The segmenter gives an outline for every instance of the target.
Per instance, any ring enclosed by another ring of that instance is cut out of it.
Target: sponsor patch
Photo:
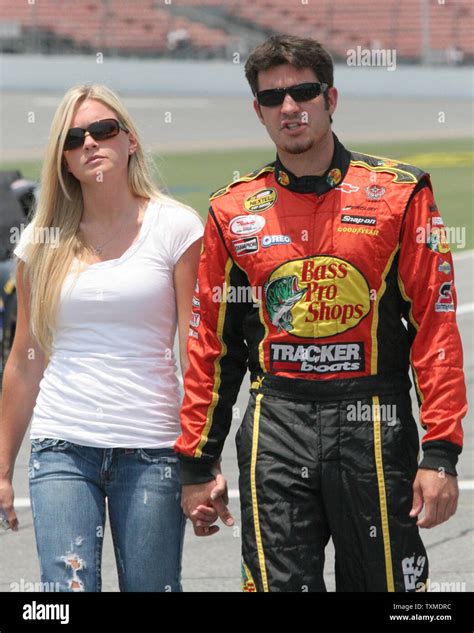
[[[441,284],[439,291],[439,296],[437,301],[435,305],[435,312],[448,312],[455,311],[453,298],[452,293],[452,281],[448,281]]]
[[[449,250],[449,246],[446,235],[445,226],[433,226],[432,223],[433,218],[429,218],[427,224],[426,243],[427,247],[431,250],[442,254],[446,254]]]
[[[344,223],[375,226],[376,224],[376,218],[372,216],[364,216],[348,214],[342,214],[341,217],[341,222]]]
[[[439,216],[435,216],[431,218],[431,222],[434,227],[434,225],[441,226],[439,225],[444,225],[444,223],[441,217]]]
[[[287,173],[283,171],[279,171],[277,175],[277,181],[283,186],[288,186],[290,182],[290,179]]]
[[[194,312],[191,313],[190,325],[195,328],[198,328],[200,323],[200,314],[195,312]]]
[[[383,187],[373,184],[373,185],[365,187],[365,191],[367,195],[367,199],[372,200],[379,200],[384,196],[386,189]]]
[[[344,192],[345,193],[349,194],[357,192],[360,188],[349,183],[345,182],[344,182],[339,185],[339,186],[335,187],[336,190],[339,190]]]
[[[426,557],[422,555],[416,556],[415,552],[412,556],[402,559],[402,568],[404,579],[405,589],[407,592],[411,591],[415,591],[418,585],[418,580],[423,574],[426,561]]]
[[[243,559],[242,560],[241,564],[242,592],[256,592],[256,588],[255,583],[249,570]]]
[[[338,232],[346,233],[361,234],[372,236],[378,236],[380,230],[376,229],[373,229],[361,227],[349,227],[345,226],[343,227],[339,226],[337,229]]]
[[[359,371],[364,371],[364,346],[362,342],[353,343],[327,344],[316,345],[312,344],[271,344],[270,355],[272,370],[307,373],[333,373]]]
[[[266,235],[261,238],[262,247],[266,248],[271,246],[280,245],[285,245],[291,243],[291,238],[287,235]]]
[[[249,235],[260,232],[263,228],[265,224],[265,219],[261,216],[257,215],[253,216],[244,215],[233,218],[229,225],[230,232],[235,235],[240,236],[245,235]]]
[[[348,261],[329,256],[315,256],[286,262],[274,270],[264,285],[264,297],[266,309],[272,325],[280,331],[284,330],[297,337],[314,339],[337,335],[358,325],[371,309],[370,290],[367,281],[360,271]]]
[[[451,273],[452,272],[452,268],[450,264],[446,261],[442,261],[438,267],[438,271],[443,273],[447,275]]]
[[[377,207],[375,206],[355,205],[347,205],[342,208],[342,211],[360,210],[363,211],[377,211]]]
[[[276,203],[277,197],[276,189],[270,188],[261,190],[247,197],[244,202],[244,208],[250,213],[261,213],[272,207]]]
[[[238,240],[232,242],[234,246],[237,256],[239,256],[251,253],[257,252],[259,248],[258,238],[256,236],[254,237],[246,238]]]
[[[392,159],[382,159],[377,161],[377,165],[380,166],[395,167],[399,165],[398,161],[396,161]]]
[[[342,179],[342,174],[340,170],[341,169],[335,168],[328,173],[326,180],[330,186],[334,187],[340,183]]]

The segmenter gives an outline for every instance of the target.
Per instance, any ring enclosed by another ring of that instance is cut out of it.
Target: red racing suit
[[[441,216],[434,200],[429,176],[418,168],[382,158],[347,151],[334,135],[335,147],[332,163],[324,176],[296,177],[277,160],[214,193],[211,200],[193,305],[188,351],[190,363],[185,379],[185,395],[181,413],[182,433],[174,446],[180,457],[184,483],[201,483],[212,479],[211,466],[219,457],[232,420],[232,409],[247,367],[254,383],[267,375],[324,382],[345,380],[351,388],[368,380],[386,382],[408,376],[410,363],[417,393],[424,435],[422,468],[437,469],[441,467],[453,475],[462,444],[462,419],[467,410],[462,363],[462,348],[455,318],[456,299],[452,261]]]

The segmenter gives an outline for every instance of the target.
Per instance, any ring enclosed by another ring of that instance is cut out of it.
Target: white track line
[[[31,504],[29,497],[22,497],[15,499],[14,504],[15,508],[29,508]],[[474,480],[459,480],[459,489],[466,491],[474,491]],[[238,489],[231,489],[228,491],[229,499],[239,499],[239,493]]]
[[[470,259],[474,257],[474,250],[471,249],[466,251],[453,253],[453,260],[456,261],[468,259]]]

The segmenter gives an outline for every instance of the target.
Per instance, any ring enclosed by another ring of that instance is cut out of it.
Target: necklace
[[[126,223],[127,217],[125,215],[125,219],[118,231],[115,232],[111,237],[101,244],[93,247],[96,254],[99,255],[101,254],[105,246],[119,235],[123,229]]]

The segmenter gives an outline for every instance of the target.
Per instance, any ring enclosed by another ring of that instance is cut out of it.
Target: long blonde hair
[[[33,239],[28,245],[28,255],[25,270],[30,286],[30,329],[45,354],[49,357],[57,322],[58,305],[62,287],[75,257],[80,257],[85,247],[77,235],[83,210],[83,200],[80,182],[68,171],[63,160],[63,150],[66,136],[71,124],[77,106],[87,99],[96,99],[115,112],[118,120],[137,138],[138,146],[129,159],[128,170],[128,183],[131,193],[136,196],[161,200],[170,200],[153,182],[151,161],[144,153],[137,130],[125,107],[114,92],[105,86],[96,84],[74,86],[65,94],[54,116],[43,162],[39,197],[33,220],[34,233],[39,234],[56,229],[59,238],[56,243],[39,243]]]

